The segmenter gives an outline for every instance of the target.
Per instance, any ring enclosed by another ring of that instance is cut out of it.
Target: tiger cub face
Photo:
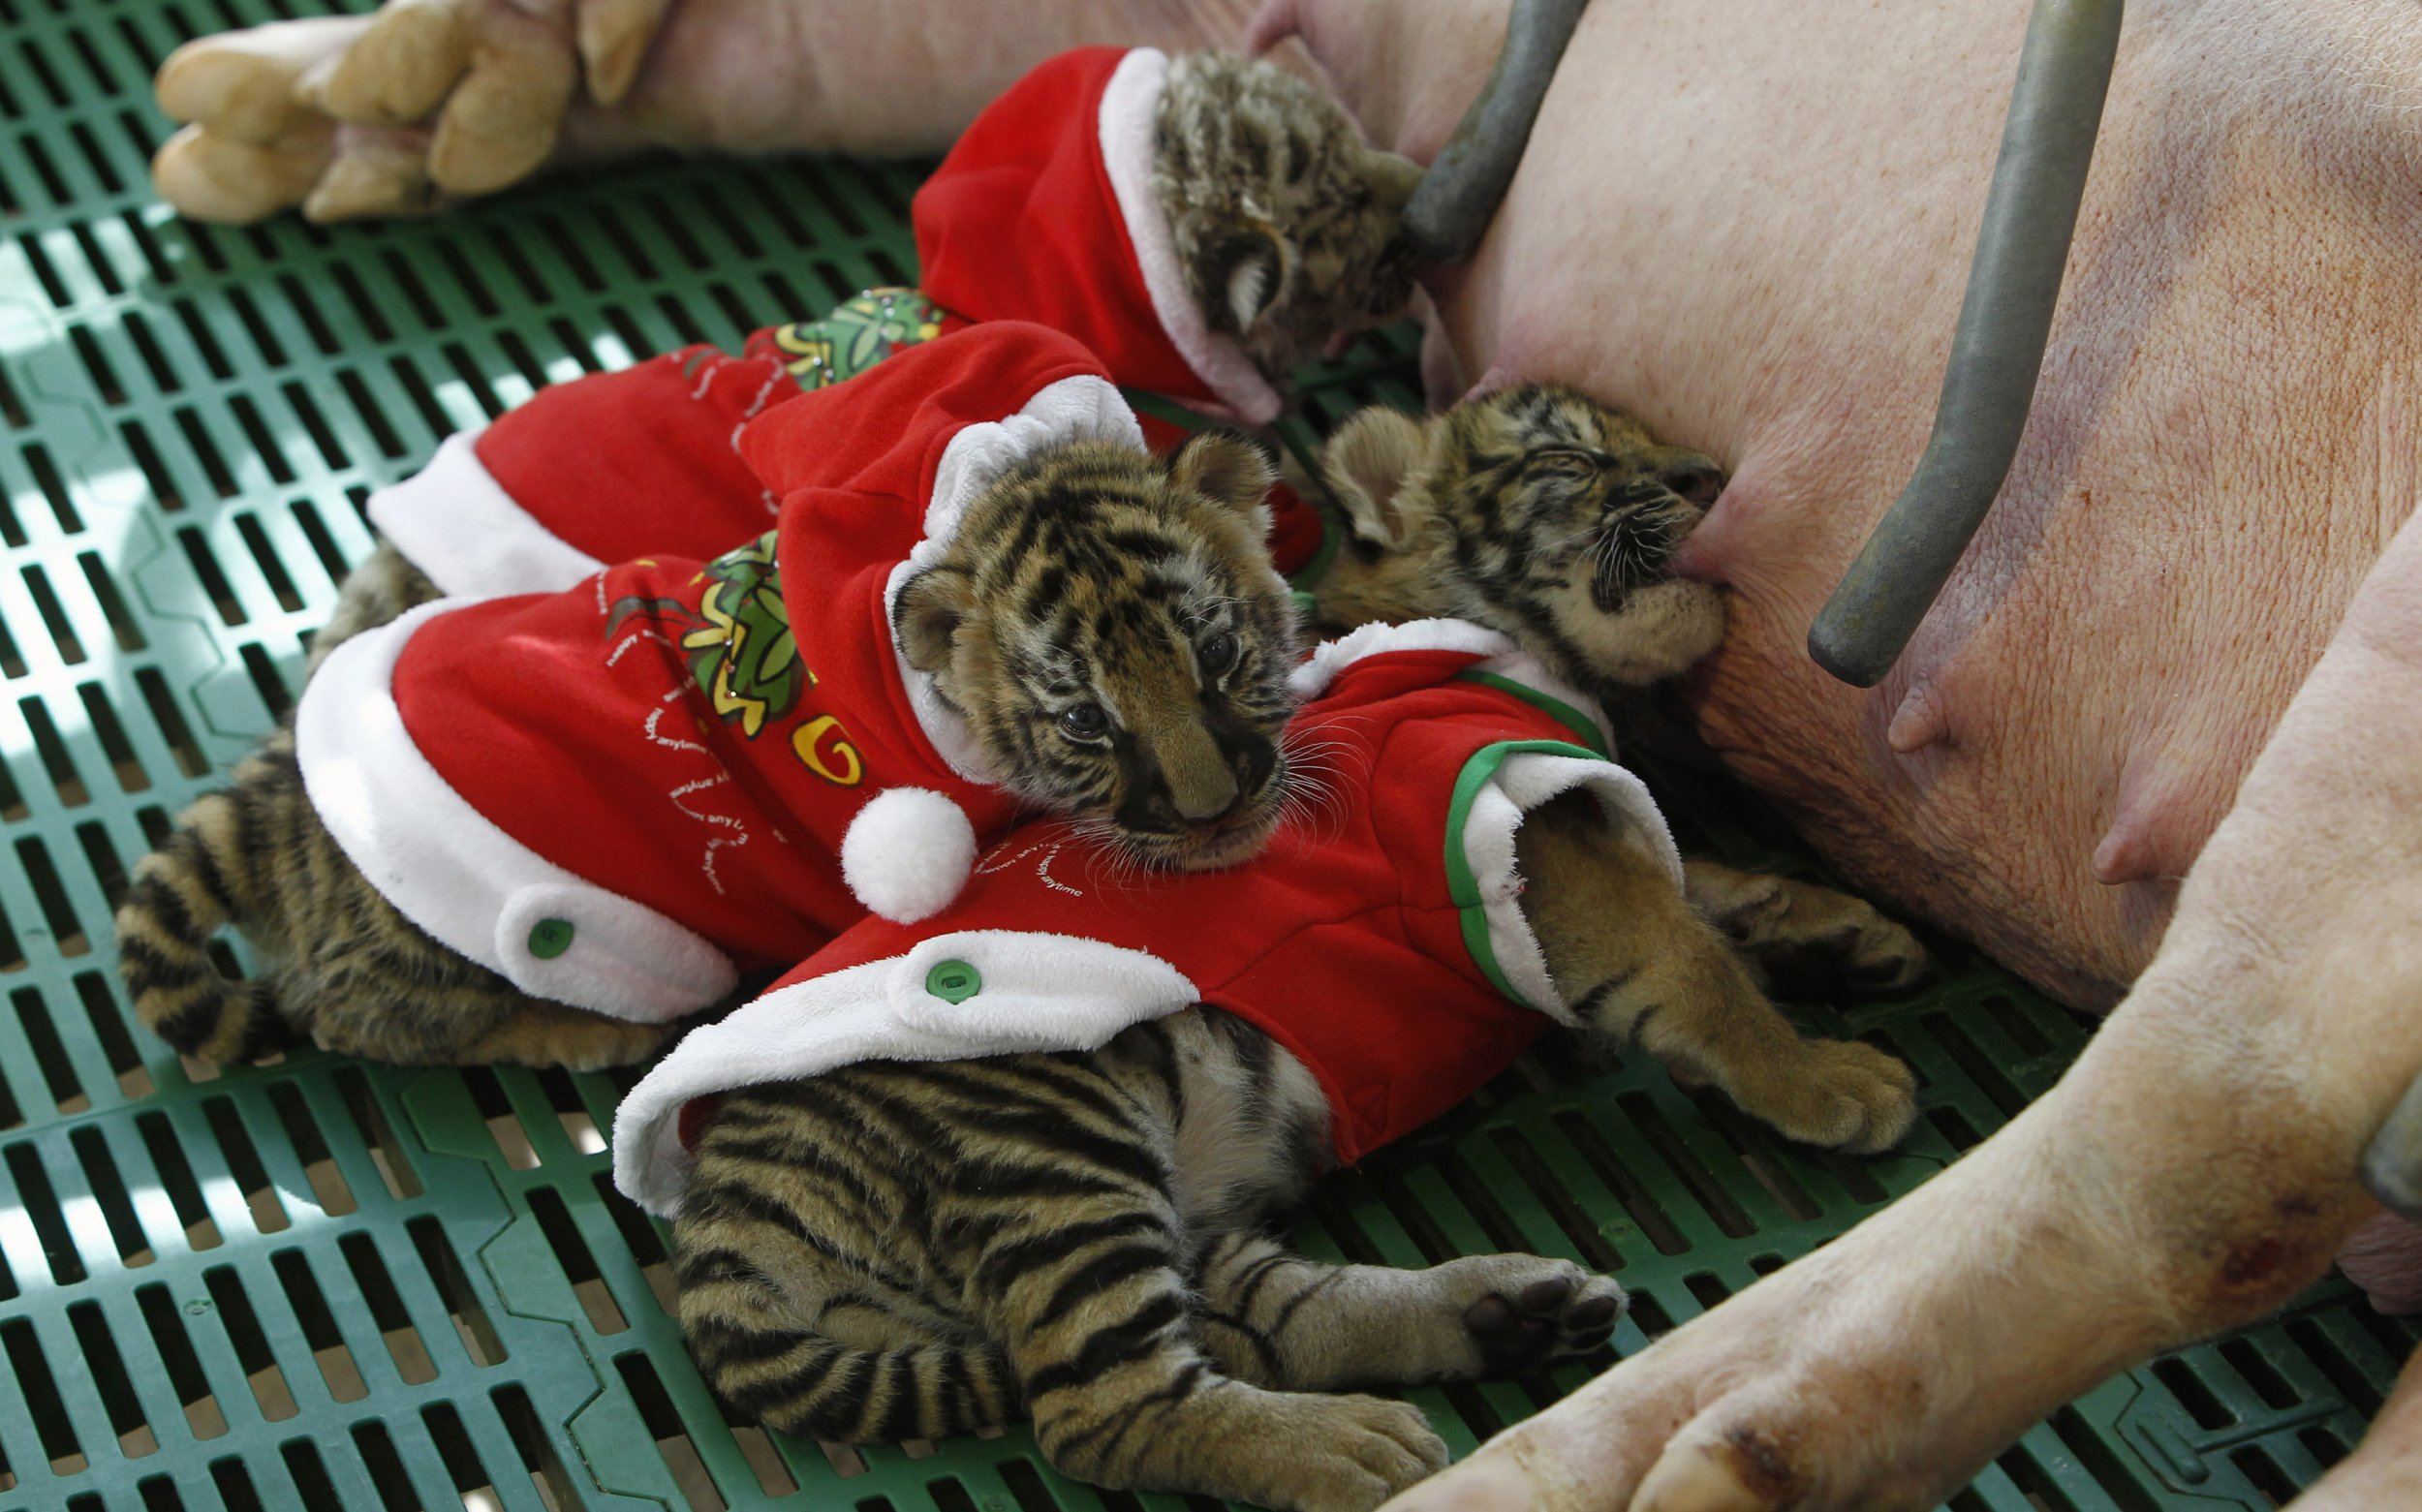
[[[1401,214],[1422,173],[1412,160],[1368,146],[1344,109],[1306,81],[1268,64],[1227,53],[1198,51],[1174,58],[1156,116],[1153,190],[1168,221],[1189,290],[1213,330],[1233,336],[1265,375],[1280,383],[1323,346],[1397,317],[1410,303],[1418,267],[1401,233]]]
[[[1678,672],[1718,646],[1724,614],[1715,588],[1668,576],[1668,558],[1721,491],[1725,478],[1714,462],[1695,451],[1657,444],[1640,425],[1567,387],[1526,385],[1504,389],[1423,420],[1382,407],[1361,411],[1335,433],[1321,454],[1323,479],[1346,515],[1350,537],[1316,595],[1322,625],[1453,615],[1500,629],[1578,687],[1636,686]]]
[[[1203,431],[1164,460],[1114,444],[1077,443],[1049,450],[1002,478],[969,506],[949,554],[904,585],[893,605],[895,638],[906,658],[962,716],[1001,783],[1037,807],[1072,816],[1123,856],[1147,867],[1202,869],[1233,864],[1259,850],[1280,818],[1289,774],[1280,735],[1295,705],[1287,678],[1299,654],[1290,599],[1264,547],[1271,466],[1258,447],[1232,431]]]

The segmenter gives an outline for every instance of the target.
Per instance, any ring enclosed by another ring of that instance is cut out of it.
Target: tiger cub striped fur
[[[1289,789],[1280,735],[1294,703],[1285,680],[1298,654],[1292,605],[1262,546],[1271,469],[1259,449],[1234,432],[1204,431],[1164,460],[1103,444],[1069,444],[1014,468],[974,500],[948,552],[906,583],[895,605],[898,645],[965,719],[986,760],[1036,809],[1061,813],[1139,866],[1219,866],[1258,849],[1275,824]],[[140,863],[116,919],[122,972],[139,1017],[176,1050],[213,1060],[245,1060],[295,1034],[375,1059],[410,1063],[502,1061],[592,1067],[642,1059],[664,1033],[532,998],[421,933],[358,872],[322,823],[300,778],[291,728],[283,728],[219,790],[193,804],[164,846]],[[243,930],[264,958],[264,975],[240,985],[223,977],[206,953],[211,934],[229,924]],[[314,652],[377,621],[364,598],[333,622]],[[378,581],[382,607],[426,585],[409,571]]]
[[[1715,649],[1723,633],[1723,604],[1716,588],[1669,575],[1668,559],[1724,486],[1723,471],[1697,451],[1657,444],[1640,425],[1568,387],[1526,383],[1420,419],[1384,407],[1366,408],[1338,428],[1321,450],[1322,478],[1347,518],[1348,540],[1316,592],[1320,620],[1336,626],[1453,615],[1505,631],[1574,685],[1597,691],[1634,687],[1676,673]]]
[[[1636,422],[1566,386],[1524,383],[1420,419],[1382,406],[1360,411],[1332,433],[1320,457],[1320,478],[1344,514],[1348,537],[1315,588],[1315,619],[1324,630],[1452,615],[1499,629],[1626,723],[1628,735],[1670,736],[1670,717],[1640,695],[1642,686],[1678,673],[1718,647],[1725,628],[1723,599],[1713,586],[1671,576],[1670,556],[1725,485],[1720,467],[1698,451],[1659,444]],[[1686,887],[1699,912],[1733,939],[1762,941],[1752,963],[1767,980],[1804,986],[1836,974],[1859,986],[1891,990],[1911,984],[1923,971],[1922,955],[1873,931],[1874,910],[1857,900],[1685,856]],[[1826,940],[1854,937],[1870,941],[1836,961]],[[1816,978],[1803,979],[1803,963],[1815,963]]]
[[[739,1416],[792,1433],[856,1443],[942,1437],[1031,1416],[1041,1452],[1063,1473],[1107,1487],[1192,1493],[1307,1512],[1360,1512],[1441,1466],[1446,1451],[1411,1405],[1334,1391],[1523,1372],[1602,1347],[1626,1306],[1618,1284],[1562,1260],[1516,1254],[1458,1258],[1423,1271],[1316,1262],[1290,1252],[1266,1228],[1326,1163],[1330,1108],[1306,1065],[1244,1019],[1204,1006],[1130,1028],[1099,1051],[937,1063],[867,1062],[817,1077],[730,1093],[703,1108],[675,1235],[680,1324],[706,1378]],[[1866,1044],[1802,1040],[1761,997],[1741,959],[1643,853],[1610,834],[1586,796],[1571,794],[1535,810],[1518,834],[1522,903],[1558,990],[1599,1036],[1656,1055],[1803,1139],[1862,1151],[1895,1142],[1915,1113],[1908,1068]],[[1794,910],[1847,916],[1865,906],[1794,882],[1779,907],[1743,922],[1749,948],[1812,938]],[[1916,959],[1915,941],[1867,910],[1863,924],[1827,941],[1844,955]]]
[[[1176,55],[1155,111],[1153,192],[1166,219],[1184,282],[1212,331],[1234,337],[1264,377],[1284,390],[1298,365],[1328,344],[1401,316],[1411,303],[1417,267],[1401,233],[1401,213],[1422,174],[1412,160],[1368,146],[1346,110],[1308,82],[1263,61],[1209,51]],[[382,542],[345,581],[330,628],[314,641],[307,672],[348,633],[376,626],[440,594],[393,546]]]
[[[1418,266],[1401,231],[1401,214],[1422,175],[1412,160],[1365,145],[1348,112],[1313,85],[1268,63],[1223,52],[1197,52],[1175,57],[1155,117],[1153,190],[1168,221],[1188,290],[1215,331],[1233,336],[1267,379],[1284,388],[1297,366],[1336,341],[1399,317],[1410,307]]]

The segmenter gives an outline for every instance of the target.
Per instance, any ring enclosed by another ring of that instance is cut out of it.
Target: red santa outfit
[[[1681,867],[1664,823],[1636,778],[1605,758],[1603,734],[1587,703],[1561,693],[1497,633],[1456,621],[1367,628],[1319,649],[1296,675],[1311,701],[1295,722],[1326,781],[1324,800],[1283,827],[1260,857],[1232,870],[1097,883],[1085,850],[1047,823],[1021,828],[988,851],[968,888],[947,910],[914,927],[874,918],[853,929],[754,1003],[692,1033],[627,1095],[616,1115],[616,1180],[626,1193],[661,1215],[677,1212],[689,1164],[681,1125],[694,1099],[873,1059],[931,1060],[1097,1048],[1129,1026],[1202,1003],[1236,1013],[1263,1029],[1306,1064],[1329,1095],[1334,1157],[1349,1162],[1442,1112],[1503,1068],[1550,1018],[1571,1022],[1518,907],[1514,837],[1525,813],[1565,790],[1590,790],[1608,825],[1643,844],[1680,886]]]
[[[1213,331],[1187,287],[1170,228],[1152,190],[1156,116],[1169,68],[1167,56],[1153,48],[1088,47],[1063,53],[1038,66],[980,113],[913,201],[922,293],[945,309],[972,320],[1031,319],[1084,340],[1122,384],[1168,395],[1208,413],[1260,426],[1278,417],[1280,397],[1232,338]]]
[[[980,114],[913,201],[923,293],[945,309],[939,331],[1000,320],[1031,320],[1071,336],[1091,351],[1116,384],[1174,398],[1198,412],[1258,425],[1277,417],[1280,397],[1231,338],[1213,332],[1186,289],[1168,225],[1150,190],[1154,119],[1169,63],[1158,50],[1095,47],[1067,52],[1039,66]],[[702,345],[546,388],[490,425],[450,436],[420,474],[372,494],[371,522],[447,594],[473,597],[565,588],[612,563],[653,551],[705,558],[770,526],[775,504],[737,455],[737,435],[751,419],[793,399],[818,377],[784,349],[785,326],[757,331],[736,358]],[[1275,501],[1281,568],[1290,571],[1320,544],[1317,515],[1282,487]],[[1184,427],[1147,417],[1147,442],[1158,451],[1181,439]]]
[[[909,575],[948,549],[965,504],[1024,455],[1078,439],[1142,445],[1133,416],[1083,350],[1041,327],[1003,322],[907,352],[858,382],[801,395],[747,423],[737,446],[753,490],[781,498],[778,529],[711,563],[659,556],[602,572],[568,593],[431,603],[336,649],[307,689],[297,713],[297,751],[314,806],[349,855],[400,911],[441,941],[537,995],[622,1017],[662,1020],[705,1006],[730,990],[738,969],[793,964],[870,909],[916,917],[947,903],[984,835],[1006,830],[1015,813],[959,720],[892,646],[889,604]]]

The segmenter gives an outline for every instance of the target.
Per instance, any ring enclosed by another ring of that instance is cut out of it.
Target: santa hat
[[[885,717],[851,725],[871,771],[931,771],[932,787],[895,787],[871,798],[853,820],[840,849],[845,880],[862,904],[884,917],[909,923],[939,911],[956,896],[976,859],[978,831],[997,832],[1017,807],[959,715],[893,644],[892,608],[906,583],[950,551],[967,506],[1009,470],[1042,450],[1074,441],[1103,441],[1144,448],[1136,418],[1091,355],[1068,337],[1029,323],[988,323],[910,348],[848,383],[806,393],[753,421],[739,434],[739,453],[783,506],[779,556],[790,602],[831,606],[815,663],[820,683],[846,685],[852,707],[882,707]]]
[[[920,262],[920,287],[937,304],[975,321],[1032,320],[1075,336],[1096,354],[1122,384],[1174,396],[1220,417],[1265,425],[1279,415],[1280,397],[1232,337],[1213,331],[1187,286],[1169,226],[1151,189],[1156,113],[1170,63],[1158,49],[1095,47],[1067,52],[1039,66],[984,110],[915,198],[913,217]]]

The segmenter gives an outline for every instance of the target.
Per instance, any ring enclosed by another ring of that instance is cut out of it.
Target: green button
[[[534,925],[527,939],[527,947],[533,955],[542,959],[551,959],[561,956],[572,944],[574,935],[574,927],[570,921],[559,918],[544,918]]]
[[[980,975],[971,964],[957,960],[947,960],[933,966],[924,983],[929,994],[956,1005],[978,993],[981,985]]]

